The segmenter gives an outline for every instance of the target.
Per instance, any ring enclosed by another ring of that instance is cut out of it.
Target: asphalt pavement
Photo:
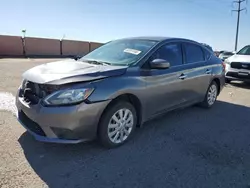
[[[162,117],[146,123],[143,128],[137,129],[133,139],[124,146],[110,150],[104,149],[95,141],[90,143],[73,145],[51,144],[38,142],[21,127],[11,111],[0,110],[0,187],[14,187],[37,188],[43,187],[60,188],[96,188],[109,188],[113,187],[122,188],[164,188],[241,188],[250,187],[250,90],[250,84],[235,82],[225,86],[215,106],[208,110],[197,107],[191,107],[169,113]],[[33,59],[26,60],[12,59],[0,59],[0,91],[14,95],[21,81],[21,73],[31,67],[42,63],[52,61],[45,59],[41,60]]]

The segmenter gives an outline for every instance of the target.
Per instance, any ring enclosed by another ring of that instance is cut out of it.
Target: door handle
[[[184,74],[181,74],[179,77],[179,79],[183,79],[182,80],[186,78],[188,76]]]
[[[211,70],[209,69],[207,69],[205,73],[207,74],[211,74]]]

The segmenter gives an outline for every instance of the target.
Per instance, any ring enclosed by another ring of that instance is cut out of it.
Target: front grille
[[[29,104],[32,105],[38,104],[40,100],[44,98],[48,95],[60,89],[64,89],[63,88],[68,85],[58,85],[40,84],[35,83],[26,80],[22,85],[22,89],[21,87],[19,94],[19,97],[23,97],[24,101]]]
[[[20,93],[22,94],[22,95],[24,99],[24,101],[30,104],[38,104],[39,100],[40,100],[39,93],[39,88],[38,84],[32,83],[34,82],[26,81],[24,85],[24,89],[23,87]]]
[[[44,132],[38,124],[33,121],[28,117],[26,115],[23,111],[19,111],[21,112],[18,112],[18,115],[19,119],[27,128],[28,129],[33,132],[37,134],[38,135],[42,136],[46,136]]]
[[[237,72],[229,72],[225,75],[228,76],[238,78],[246,79],[250,79],[250,75],[246,75],[246,76],[238,74]]]
[[[232,62],[231,64],[231,68],[241,69],[245,69],[250,70],[250,63],[246,63],[236,62]]]

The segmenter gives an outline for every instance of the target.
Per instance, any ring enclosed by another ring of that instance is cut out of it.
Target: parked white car
[[[224,61],[226,59],[230,57],[236,53],[230,52],[224,52],[220,54],[219,57],[220,59]]]
[[[232,80],[250,81],[250,45],[243,47],[239,52],[225,60],[226,68],[225,77],[226,75],[226,82],[228,83]]]

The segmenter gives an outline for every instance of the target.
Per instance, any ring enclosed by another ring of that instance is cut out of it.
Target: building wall
[[[22,56],[23,54],[23,50],[22,41],[20,36],[8,36],[0,35],[0,55],[3,56]]]
[[[89,42],[79,41],[67,40],[63,40],[62,43],[62,55],[84,55],[88,53],[89,51],[90,45],[89,47]]]
[[[65,40],[62,41],[54,39],[38,38],[29,37],[25,37],[24,42],[25,40],[25,48],[26,56],[58,56],[63,55],[65,56],[84,55],[102,45],[102,43],[92,42],[81,41]],[[21,36],[10,36],[0,35],[0,56],[24,56],[23,49],[22,39]],[[62,55],[61,53],[62,50]]]
[[[36,38],[26,37],[25,40],[25,47],[26,55],[60,55],[60,42],[59,40],[51,39]]]
[[[90,51],[92,51],[97,48],[103,45],[102,43],[92,42],[90,42]]]

